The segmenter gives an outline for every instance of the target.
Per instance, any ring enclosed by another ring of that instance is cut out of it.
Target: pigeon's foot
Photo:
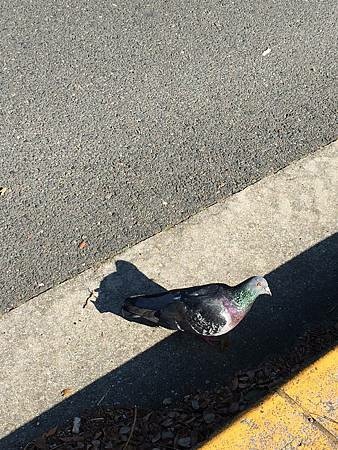
[[[222,352],[226,350],[229,346],[230,342],[229,341],[229,337],[226,335],[221,335],[219,339],[219,343],[220,351]]]
[[[218,337],[206,336],[201,336],[202,339],[210,345],[217,346],[219,341]]]
[[[229,344],[229,339],[227,335],[224,335],[220,336],[214,336],[216,337],[210,336],[201,336],[202,339],[210,345],[218,347],[221,352],[225,351],[228,348]]]

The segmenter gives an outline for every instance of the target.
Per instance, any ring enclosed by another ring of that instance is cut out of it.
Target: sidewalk
[[[131,248],[101,266],[93,268],[34,299],[5,315],[0,322],[1,350],[0,359],[1,435],[5,436],[0,447],[7,450],[16,448],[63,419],[74,417],[81,408],[116,403],[156,407],[167,397],[176,399],[196,389],[215,385],[239,370],[255,365],[271,355],[282,354],[308,329],[327,319],[335,301],[337,237],[338,143],[335,143],[265,179],[226,200],[203,211],[190,219]],[[124,297],[145,290],[149,291],[217,281],[236,283],[253,274],[266,274],[274,295],[271,300],[258,301],[247,320],[233,332],[231,345],[226,354],[219,354],[195,338],[126,322],[116,314]]]

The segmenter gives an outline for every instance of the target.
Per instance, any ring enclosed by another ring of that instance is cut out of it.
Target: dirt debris
[[[56,426],[31,443],[26,445],[25,450],[73,450],[78,449],[93,450],[114,449],[118,450],[193,449],[197,448],[238,414],[264,398],[266,394],[272,392],[303,366],[329,348],[337,344],[338,338],[338,328],[335,326],[329,329],[319,328],[304,335],[286,356],[267,361],[257,368],[239,372],[230,380],[225,380],[224,385],[214,387],[204,391],[197,390],[193,395],[186,395],[181,402],[164,402],[162,407],[153,411],[136,407],[124,408],[115,407],[109,408],[100,408],[86,412],[81,415],[79,433],[73,434],[73,419],[65,424]]]

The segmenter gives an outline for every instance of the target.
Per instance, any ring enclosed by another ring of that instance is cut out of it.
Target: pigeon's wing
[[[170,329],[179,330],[183,331],[184,330],[189,330],[190,328],[186,318],[187,312],[187,308],[185,304],[177,300],[161,308],[158,313],[159,323],[160,325]]]
[[[203,315],[209,316],[213,313],[217,314],[216,310],[210,310],[210,304],[219,297],[227,286],[216,284],[210,284],[208,285],[178,289],[156,294],[134,296],[126,299],[122,307],[121,313],[126,319],[143,323],[150,323],[154,325],[160,325],[171,329],[193,331],[190,322],[195,320],[195,316],[203,317]]]
[[[200,304],[208,301],[209,300],[214,300],[223,296],[224,294],[230,287],[224,284],[219,284],[213,283],[215,284],[210,284],[201,286],[191,287],[182,289],[177,292],[177,296],[179,296],[178,300],[179,300],[187,304]]]
[[[160,321],[164,324],[170,324],[170,328],[178,329],[184,331],[190,331],[198,334],[211,335],[215,329],[217,331],[226,325],[226,318],[222,316],[223,306],[220,300],[224,298],[224,292],[229,288],[226,285],[214,284],[207,285],[182,289],[176,292],[176,301],[165,306],[160,311]]]

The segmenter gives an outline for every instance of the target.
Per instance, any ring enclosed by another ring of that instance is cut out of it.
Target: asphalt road
[[[0,116],[1,186],[8,189],[0,198],[1,268],[1,310],[5,312],[46,289],[123,248],[179,221],[205,206],[238,190],[333,140],[335,136],[335,51],[337,38],[335,1],[212,1],[82,1],[51,1],[3,0],[0,17],[1,101]],[[86,249],[77,248],[83,238],[89,245]]]

